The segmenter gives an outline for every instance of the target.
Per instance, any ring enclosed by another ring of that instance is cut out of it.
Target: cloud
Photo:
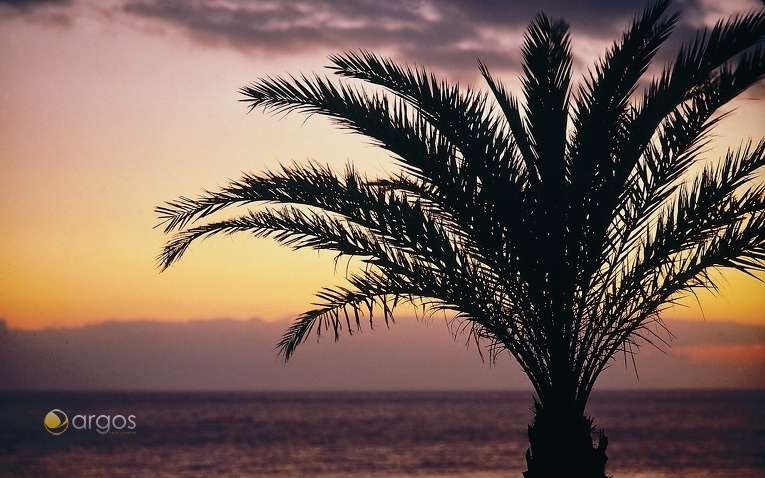
[[[32,15],[40,5],[62,5],[80,7],[57,11],[57,16],[100,15],[103,21],[124,21],[148,32],[164,31],[167,35],[182,35],[198,44],[220,48],[234,48],[245,52],[254,51],[272,57],[310,54],[324,57],[331,53],[369,49],[402,62],[416,63],[458,81],[479,81],[476,63],[479,58],[489,65],[494,72],[516,75],[520,72],[520,46],[525,29],[540,11],[552,17],[564,19],[571,24],[576,70],[581,73],[591,68],[594,61],[603,55],[648,3],[642,0],[587,0],[523,2],[511,2],[500,0],[393,0],[382,2],[370,0],[191,0],[180,2],[169,0],[113,0],[104,4],[91,0],[80,0],[76,4],[68,0],[0,0],[0,4],[13,5],[12,10]],[[757,0],[736,0],[735,7],[722,8],[709,0],[677,0],[670,9],[686,11],[676,33],[655,61],[660,65],[673,56],[681,38],[689,38],[695,29],[724,15],[756,6]]]
[[[7,20],[21,17],[42,24],[68,27],[72,25],[73,19],[69,11],[74,3],[70,0],[0,0],[0,20]]]
[[[494,366],[481,362],[474,347],[465,347],[464,339],[452,340],[445,325],[436,319],[427,325],[412,319],[400,318],[391,328],[342,337],[336,344],[327,336],[319,343],[310,339],[287,365],[278,360],[274,347],[289,322],[209,320],[180,323],[144,322],[110,322],[77,328],[28,331],[9,329],[0,320],[0,390],[434,390],[531,389],[518,364],[503,354]],[[678,337],[664,353],[646,345],[636,356],[639,379],[635,375],[631,362],[624,364],[619,357],[598,381],[597,388],[702,388],[711,387],[764,388],[763,354],[765,350],[765,327],[724,323],[670,321],[667,326]]]
[[[703,321],[667,320],[665,324],[674,337],[669,341],[670,347],[664,346],[660,349],[644,345],[634,357],[637,374],[629,357],[618,357],[600,378],[596,387],[609,388],[764,388],[765,382],[765,326]]]
[[[699,333],[697,322],[675,322],[672,330],[675,335],[682,338],[682,342],[668,351],[675,356],[688,358],[699,364],[704,364],[728,362],[764,366],[765,362],[765,327],[755,327],[736,324],[704,323],[704,333]]]
[[[0,5],[4,5],[23,11],[30,11],[38,7],[48,5],[70,5],[72,0],[0,0]]]
[[[157,20],[182,29],[195,40],[206,44],[258,50],[278,55],[317,52],[323,55],[337,51],[365,49],[388,51],[411,61],[417,61],[452,69],[455,65],[475,67],[476,57],[498,58],[494,40],[481,34],[481,29],[489,25],[515,37],[517,31],[525,27],[528,17],[502,23],[497,21],[497,17],[507,14],[503,10],[492,16],[482,15],[480,10],[468,11],[460,4],[405,1],[384,2],[347,0],[224,2],[173,2],[162,0],[139,0],[126,3],[123,10],[130,15]],[[510,53],[515,56],[517,47]]]
[[[257,51],[268,56],[307,54],[326,55],[343,51],[372,50],[401,62],[416,63],[455,80],[472,82],[480,81],[476,66],[479,58],[495,72],[515,76],[520,74],[520,45],[527,26],[540,11],[554,18],[562,18],[571,24],[576,73],[585,74],[650,2],[642,0],[588,0],[521,2],[498,0],[392,0],[384,2],[369,0],[237,0],[217,1],[127,0],[121,10],[129,16],[180,31],[194,41],[205,45]],[[757,7],[757,0],[736,0],[723,8],[712,0],[677,0],[670,7],[670,11],[683,10],[683,15],[674,35],[656,57],[655,65],[664,65],[673,58],[682,40],[690,39],[697,28],[713,24],[719,18]]]
[[[474,347],[467,350],[463,341],[453,342],[444,323],[429,324],[402,319],[390,328],[343,337],[335,344],[329,336],[319,342],[309,340],[287,365],[279,359],[274,348],[289,322],[268,323],[261,321],[207,320],[182,323],[142,322],[110,322],[78,328],[25,331],[9,329],[0,323],[0,389],[41,390],[358,390],[485,389],[530,388],[528,381],[507,357],[493,368],[481,361]]]
[[[686,20],[688,23],[696,28],[701,28],[705,26],[714,25],[719,19],[729,17],[742,12],[746,12],[752,9],[761,8],[763,3],[761,0],[728,0],[724,1],[714,0],[686,0],[681,2],[689,11]]]
[[[708,321],[701,322],[695,321],[676,321],[670,321],[669,329],[677,339],[678,345],[686,346],[707,345],[748,345],[765,344],[765,326],[760,326]]]
[[[388,2],[345,0],[226,1],[222,2],[151,0],[129,0],[122,9],[129,15],[156,21],[182,30],[196,41],[209,45],[259,50],[276,56],[308,52],[325,54],[349,50],[370,49],[393,56],[398,60],[422,64],[439,71],[447,71],[458,76],[467,68],[474,77],[478,57],[497,70],[518,70],[520,62],[520,43],[526,27],[541,10],[556,18],[564,18],[572,25],[575,35],[580,35],[599,45],[598,51],[602,54],[646,5],[641,1],[578,0],[564,3],[551,0],[536,2],[510,2],[495,0],[477,2],[469,0],[393,0]]]
[[[736,345],[716,345],[706,344],[674,348],[673,350],[674,354],[680,356],[687,356],[700,363],[711,363],[723,361],[739,362],[752,364],[765,365],[765,343],[760,343],[756,344]]]

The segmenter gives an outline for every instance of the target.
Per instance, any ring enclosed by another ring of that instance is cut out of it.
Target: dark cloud
[[[518,72],[520,68],[520,44],[523,31],[540,11],[554,18],[563,18],[571,25],[574,42],[575,64],[580,72],[591,68],[592,62],[604,52],[649,2],[642,0],[553,0],[527,1],[491,0],[391,0],[383,2],[375,0],[227,0],[223,1],[191,0],[181,2],[173,0],[120,0],[103,8],[93,0],[81,0],[78,4],[87,5],[111,19],[117,10],[131,18],[179,29],[195,41],[208,45],[257,51],[272,56],[306,53],[325,55],[338,52],[368,49],[394,57],[398,61],[419,64],[458,80],[478,80],[476,62],[480,57],[493,71]],[[681,39],[687,39],[707,14],[725,10],[709,0],[676,0],[669,10],[685,12],[676,33],[656,59],[661,64],[672,58]],[[0,6],[9,5],[8,11],[30,13],[45,5],[75,5],[69,0],[0,0]],[[737,0],[751,3],[750,7],[757,7],[757,0]],[[584,43],[588,43],[585,51],[576,51]]]
[[[11,19],[20,17],[51,25],[64,26],[72,26],[72,19],[68,11],[74,3],[70,0],[0,0],[0,19]]]
[[[271,2],[263,1],[222,4],[201,2],[174,2],[158,0],[130,2],[124,8],[127,13],[147,18],[152,18],[185,28],[195,39],[212,44],[226,44],[236,47],[257,49],[274,54],[286,54],[308,51],[316,51],[324,53],[365,48],[395,50],[407,59],[450,67],[456,63],[464,66],[465,56],[473,67],[477,54],[495,55],[477,31],[484,22],[475,22],[457,5],[447,3],[434,7],[419,2],[335,1],[289,1]],[[508,23],[505,28],[522,24]]]
[[[401,319],[389,330],[365,331],[352,337],[344,336],[335,344],[329,335],[318,343],[310,339],[286,366],[277,356],[275,346],[290,322],[211,320],[182,323],[138,322],[111,322],[71,329],[28,331],[8,330],[0,320],[0,389],[41,390],[320,390],[483,389],[531,388],[528,381],[509,359],[501,360],[495,368],[482,363],[474,347],[467,349],[462,339],[458,342],[451,341],[446,325],[438,320],[428,326],[413,320]]]
[[[274,347],[289,322],[213,320],[178,323],[142,322],[111,322],[78,328],[23,331],[8,328],[0,320],[0,390],[303,390],[530,389],[529,383],[515,362],[503,354],[494,366],[482,363],[474,347],[465,348],[463,336],[456,342],[452,340],[444,323],[438,319],[427,325],[411,319],[401,318],[390,328],[343,337],[336,344],[327,336],[318,344],[312,339],[301,348],[290,363],[285,365],[277,357]],[[649,346],[644,346],[636,356],[640,379],[636,378],[631,361],[625,364],[620,357],[598,382],[598,388],[632,388],[765,387],[764,355],[765,327],[739,325],[727,323],[669,321],[668,326],[677,337],[665,354]],[[693,358],[711,350],[715,354],[702,361]],[[742,350],[753,357],[724,356]]]
[[[257,49],[273,54],[287,54],[305,51],[328,53],[347,50],[369,49],[395,52],[398,60],[411,61],[452,72],[466,69],[475,70],[476,59],[480,58],[496,69],[514,69],[518,68],[520,34],[539,11],[543,11],[553,17],[566,19],[572,26],[575,33],[602,40],[604,46],[610,44],[645,6],[643,1],[585,0],[528,2],[453,0],[431,1],[397,0],[382,2],[371,0],[311,0],[206,2],[202,1],[177,2],[166,0],[134,0],[125,4],[124,11],[131,15],[152,19],[182,27],[197,40],[207,43]]]
[[[0,5],[6,5],[15,8],[19,10],[23,10],[28,11],[40,6],[47,5],[70,5],[72,0],[0,0]]]
[[[521,34],[540,11],[554,18],[563,18],[571,25],[574,41],[575,65],[581,73],[591,68],[593,61],[604,53],[648,4],[646,0],[551,0],[529,1],[487,0],[393,0],[382,2],[370,0],[230,0],[225,2],[154,0],[127,0],[122,9],[128,15],[156,21],[183,29],[194,39],[206,44],[258,50],[268,55],[286,55],[303,52],[323,54],[368,49],[393,56],[397,61],[420,64],[455,79],[478,80],[476,62],[479,58],[496,71],[519,71]],[[682,39],[688,39],[707,15],[723,12],[707,0],[675,0],[669,11],[685,11],[676,33],[657,57],[656,62],[661,65],[672,59]],[[589,43],[585,51],[576,51],[581,42]]]

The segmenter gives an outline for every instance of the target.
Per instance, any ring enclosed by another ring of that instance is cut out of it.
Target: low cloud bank
[[[80,328],[36,331],[24,331],[0,328],[0,388],[28,390],[132,390],[287,390],[474,389],[527,387],[527,381],[510,360],[502,360],[494,368],[482,363],[474,347],[467,349],[463,339],[455,343],[444,324],[437,320],[427,324],[401,318],[387,330],[384,326],[349,337],[344,334],[336,344],[330,334],[323,336],[319,344],[313,338],[302,346],[287,365],[278,357],[275,347],[290,322],[207,320],[179,323],[148,322],[109,322]]]
[[[0,321],[0,389],[9,390],[442,390],[531,389],[516,362],[504,354],[493,367],[481,361],[474,346],[465,347],[465,336],[453,341],[444,323],[436,319],[427,324],[402,317],[388,330],[384,326],[333,342],[331,335],[306,343],[288,364],[284,364],[274,348],[289,322],[240,321],[220,319],[174,323],[144,321],[128,322],[110,322],[78,328],[29,331],[9,329]],[[724,323],[671,321],[667,325],[677,337],[665,353],[645,345],[636,356],[638,381],[630,359],[626,364],[620,356],[601,378],[596,388],[699,388],[712,387],[765,388],[765,327]]]

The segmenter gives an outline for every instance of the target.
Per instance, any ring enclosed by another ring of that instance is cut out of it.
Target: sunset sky
[[[482,87],[476,64],[478,57],[511,86],[517,86],[522,32],[539,9],[570,22],[577,78],[607,49],[644,5],[643,1],[596,0],[517,2],[455,0],[445,1],[210,1],[171,2],[162,0],[64,1],[0,1],[0,317],[11,328],[28,330],[79,326],[107,321],[263,318],[268,321],[291,317],[310,307],[314,293],[323,286],[343,283],[343,270],[335,273],[333,255],[279,248],[272,241],[240,236],[214,238],[195,245],[180,263],[160,274],[154,260],[167,237],[158,228],[154,207],[181,195],[194,196],[204,188],[213,189],[246,172],[256,172],[288,162],[312,159],[339,167],[350,161],[375,175],[394,170],[394,164],[380,151],[318,117],[274,116],[257,111],[248,114],[236,90],[262,76],[321,71],[331,53],[367,48],[405,63],[424,65],[443,76]],[[718,299],[707,293],[667,312],[666,317],[765,325],[765,285],[740,273],[724,274]],[[735,101],[736,113],[720,126],[712,158],[744,140],[765,137],[765,86],[762,82]],[[756,0],[684,0],[673,4],[684,11],[680,26],[652,71],[658,71],[690,32],[721,17],[763,6]]]

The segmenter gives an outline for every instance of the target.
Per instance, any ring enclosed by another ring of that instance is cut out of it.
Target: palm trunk
[[[587,417],[575,406],[564,406],[535,402],[535,417],[528,429],[530,448],[526,453],[528,471],[523,473],[524,478],[606,478],[605,467],[607,459],[605,452],[608,442],[607,437],[600,431],[597,447],[593,445],[591,434],[594,430],[592,419]]]

